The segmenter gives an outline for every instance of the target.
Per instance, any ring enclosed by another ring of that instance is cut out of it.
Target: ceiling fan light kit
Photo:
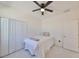
[[[44,12],[45,11],[42,7],[41,10],[41,12]]]
[[[42,3],[40,4],[36,1],[32,1],[40,7],[40,8],[33,10],[31,11],[34,12],[40,10],[42,15],[44,15],[44,11],[47,11],[52,12],[54,11],[47,8],[46,7],[54,1],[48,1],[46,4]]]

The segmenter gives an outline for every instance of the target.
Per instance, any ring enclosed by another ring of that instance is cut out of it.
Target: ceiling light
[[[44,12],[45,11],[42,7],[41,10],[41,12]]]

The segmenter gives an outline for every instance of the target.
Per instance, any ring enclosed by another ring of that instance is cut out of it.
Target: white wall
[[[79,16],[78,18],[79,14],[78,10],[79,10],[79,9],[74,9],[74,10],[69,11],[71,12],[63,13],[58,15],[52,16],[43,20],[42,23],[42,31],[46,31],[51,33],[54,37],[56,40],[56,45],[62,46],[62,42],[60,44],[58,41],[59,40],[63,41],[61,40],[63,40],[64,33],[63,35],[63,24],[64,20],[68,20],[67,21],[71,19],[74,20],[78,20]]]
[[[17,7],[2,7],[0,8],[0,15],[1,17],[6,17],[6,18],[16,19],[17,20],[23,21],[26,22],[28,26],[28,33],[31,35],[31,33],[38,34],[41,32],[41,20],[38,18],[28,14],[27,12],[25,13],[25,11],[22,8],[17,8]],[[26,11],[27,11],[27,10]],[[27,33],[26,34],[27,34]]]

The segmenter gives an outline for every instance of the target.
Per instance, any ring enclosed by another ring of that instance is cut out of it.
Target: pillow
[[[40,39],[34,38],[31,37],[30,39],[37,41],[41,40]]]
[[[50,36],[50,33],[48,32],[43,32],[43,36]]]

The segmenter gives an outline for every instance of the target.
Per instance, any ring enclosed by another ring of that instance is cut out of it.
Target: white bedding
[[[37,48],[38,42],[33,40],[29,38],[27,38],[24,40],[25,44],[25,51],[26,49],[30,51],[31,55],[35,55],[35,49]]]
[[[39,41],[32,40],[28,39],[25,39],[25,49],[29,49],[32,55],[34,54],[38,56],[39,57],[45,57],[45,53],[46,55],[47,51],[49,51],[49,50],[54,44],[54,39],[51,37],[47,37],[37,36],[32,38],[39,39]]]

